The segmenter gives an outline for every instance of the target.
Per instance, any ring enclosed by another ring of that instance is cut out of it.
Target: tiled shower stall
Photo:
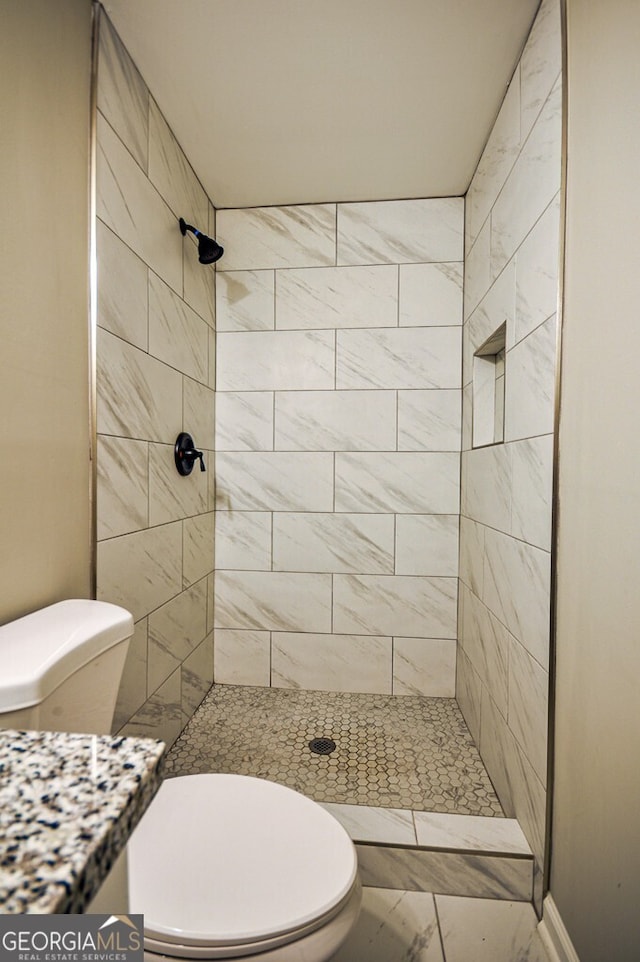
[[[132,609],[137,626],[119,699],[118,723],[125,730],[174,740],[212,683],[457,697],[506,811],[518,817],[539,861],[543,855],[546,782],[552,467],[561,134],[560,25],[558,0],[544,0],[466,198],[435,198],[215,211],[131,60],[103,15],[101,32],[98,103],[98,595]],[[226,248],[216,270],[198,265],[195,245],[178,231],[178,217],[204,228]],[[205,452],[206,472],[180,478],[173,463],[173,443],[184,429]]]

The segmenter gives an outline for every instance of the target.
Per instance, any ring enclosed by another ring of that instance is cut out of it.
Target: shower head
[[[187,231],[191,231],[198,239],[199,262],[203,264],[210,264],[220,259],[224,253],[224,249],[213,239],[203,234],[194,227],[186,223],[183,218],[180,218],[179,223],[182,235],[185,236]]]

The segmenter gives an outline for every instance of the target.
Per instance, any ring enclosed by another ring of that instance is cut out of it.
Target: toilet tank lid
[[[69,599],[46,607],[0,627],[0,712],[14,711],[38,704],[72,674],[96,657],[133,634],[133,619],[130,613],[117,605],[95,600]]]

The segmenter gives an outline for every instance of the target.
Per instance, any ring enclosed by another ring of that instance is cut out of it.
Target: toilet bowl
[[[251,959],[255,962],[327,962],[335,953],[357,921],[362,897],[355,848],[345,829],[320,805],[292,789],[260,778],[228,774],[195,774],[166,780],[128,842],[129,910],[144,915],[145,960],[153,962],[163,959]],[[133,625],[131,614],[117,606],[98,601],[72,600],[58,603],[0,628],[0,723],[1,727],[108,734]]]

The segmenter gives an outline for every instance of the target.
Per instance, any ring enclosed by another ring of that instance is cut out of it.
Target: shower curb
[[[533,855],[515,819],[449,815],[338,804],[324,803],[324,807],[340,821],[348,832],[356,847],[363,885],[390,889],[530,902],[533,898],[534,864]],[[425,844],[425,822],[435,825],[437,830],[440,822],[447,826],[446,840],[441,843]]]

